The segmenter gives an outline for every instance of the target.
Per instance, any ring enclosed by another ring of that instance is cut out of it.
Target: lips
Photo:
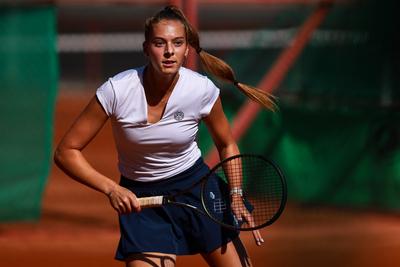
[[[165,66],[171,66],[175,64],[177,62],[175,61],[169,60],[165,60],[161,62],[163,63],[162,64]]]

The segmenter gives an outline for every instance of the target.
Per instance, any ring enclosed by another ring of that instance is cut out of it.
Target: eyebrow
[[[153,36],[152,41],[158,40],[162,40],[164,41],[167,39],[160,37],[154,37]],[[182,39],[184,40],[186,38],[182,36],[183,37],[176,37],[172,39],[174,41]]]

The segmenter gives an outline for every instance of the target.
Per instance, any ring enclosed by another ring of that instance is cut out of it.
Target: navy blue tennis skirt
[[[115,258],[119,260],[124,260],[132,254],[147,252],[155,252],[179,255],[188,255],[200,253],[208,253],[226,244],[239,235],[239,233],[222,227],[215,223],[208,217],[200,214],[189,208],[182,207],[171,204],[168,204],[161,207],[153,208],[147,208],[138,213],[134,213],[124,214],[119,216],[120,228],[121,236]],[[200,157],[192,167],[178,175],[165,180],[153,182],[138,182],[122,177],[120,185],[129,189],[139,197],[174,194],[188,188],[208,173],[209,169]],[[200,186],[197,186],[188,193],[177,197],[176,201],[187,203],[201,208],[200,191]],[[216,176],[212,179],[219,179]]]

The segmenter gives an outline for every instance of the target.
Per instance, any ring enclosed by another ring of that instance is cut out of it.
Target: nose
[[[167,45],[165,47],[164,56],[167,58],[172,57],[170,56],[174,55],[174,49],[172,44],[171,43],[167,43]]]

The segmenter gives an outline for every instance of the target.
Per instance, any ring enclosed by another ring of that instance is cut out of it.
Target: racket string
[[[238,157],[227,161],[214,171],[221,179],[222,183],[216,184],[209,184],[205,190],[215,192],[221,191],[220,196],[205,201],[206,208],[214,219],[226,224],[237,225],[237,221],[244,218],[235,218],[234,215],[238,214],[243,217],[249,214],[252,221],[242,220],[241,228],[249,228],[263,224],[273,219],[281,208],[283,195],[284,195],[281,177],[275,166],[266,163],[266,161],[258,157]],[[243,202],[231,208],[231,197],[229,192],[232,187],[241,187],[243,191]]]

